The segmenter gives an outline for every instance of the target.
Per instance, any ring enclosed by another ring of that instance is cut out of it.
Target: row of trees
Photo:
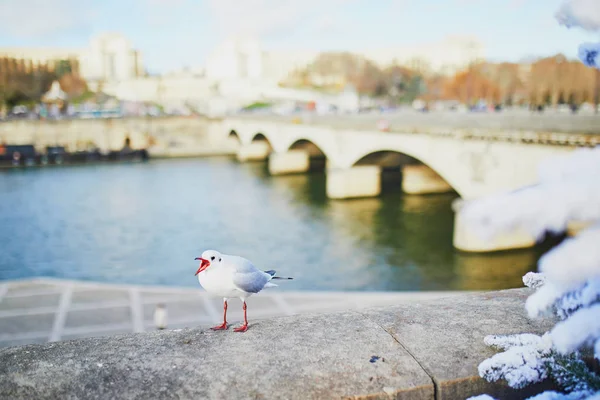
[[[4,104],[10,107],[20,104],[39,103],[44,93],[48,91],[53,81],[58,80],[62,89],[71,97],[79,96],[87,91],[87,86],[84,80],[79,77],[77,65],[71,60],[62,60],[51,63],[37,64],[9,58],[0,58],[0,106]]]
[[[482,99],[495,104],[529,104],[533,105],[580,104],[584,102],[597,103],[600,80],[596,71],[577,61],[571,61],[560,55],[539,59],[529,64],[505,63],[477,63],[451,76],[428,73],[422,70],[412,69],[397,64],[381,69],[373,62],[357,54],[329,52],[319,55],[315,61],[306,68],[295,72],[285,83],[289,86],[302,87],[316,87],[325,90],[338,90],[349,84],[353,85],[360,94],[386,99],[393,102],[409,102],[417,98],[428,100],[457,100],[466,104],[472,104]]]

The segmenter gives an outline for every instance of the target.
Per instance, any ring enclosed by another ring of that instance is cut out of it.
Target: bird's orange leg
[[[235,332],[246,332],[248,328],[247,313],[247,306],[245,300],[243,303],[244,319],[244,323],[243,325],[239,327],[234,329]]]
[[[227,301],[224,301],[224,306],[223,304],[224,309],[223,320],[223,324],[218,326],[213,327],[210,329],[215,330],[226,330],[227,328],[226,313],[227,315]]]

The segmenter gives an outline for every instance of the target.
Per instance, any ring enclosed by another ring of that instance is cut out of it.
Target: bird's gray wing
[[[270,280],[270,276],[257,268],[248,260],[242,257],[229,255],[223,255],[223,260],[227,266],[233,269],[233,273],[232,273],[234,285],[239,288],[239,289],[248,293],[257,293],[264,288],[265,284]]]
[[[222,255],[224,265],[234,270],[234,272],[243,273],[248,273],[258,271],[258,269],[248,260],[242,257],[229,255]]]
[[[269,280],[268,275],[261,271],[257,270],[250,272],[237,272],[233,274],[233,282],[235,286],[239,288],[239,289],[248,293],[257,293],[263,289],[265,285]]]

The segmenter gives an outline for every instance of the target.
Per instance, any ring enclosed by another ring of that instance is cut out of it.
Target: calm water
[[[454,195],[412,196],[391,193],[378,198],[341,201],[331,201],[325,198],[325,179],[323,174],[269,177],[263,164],[240,164],[227,158],[192,160],[152,161],[146,164],[59,167],[0,171],[0,280],[40,276],[122,283],[197,286],[195,257],[210,248],[247,257],[264,269],[276,269],[282,275],[294,275],[295,281],[281,283],[280,290],[421,290],[496,289],[522,286],[521,276],[536,267],[537,251],[526,251],[494,256],[476,256],[457,253],[452,246],[453,213],[450,208]]]

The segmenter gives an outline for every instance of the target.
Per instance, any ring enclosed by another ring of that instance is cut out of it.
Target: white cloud
[[[82,4],[80,0],[0,0],[0,33],[11,36],[30,37],[39,37],[58,33],[85,26],[94,18],[95,12]]]

